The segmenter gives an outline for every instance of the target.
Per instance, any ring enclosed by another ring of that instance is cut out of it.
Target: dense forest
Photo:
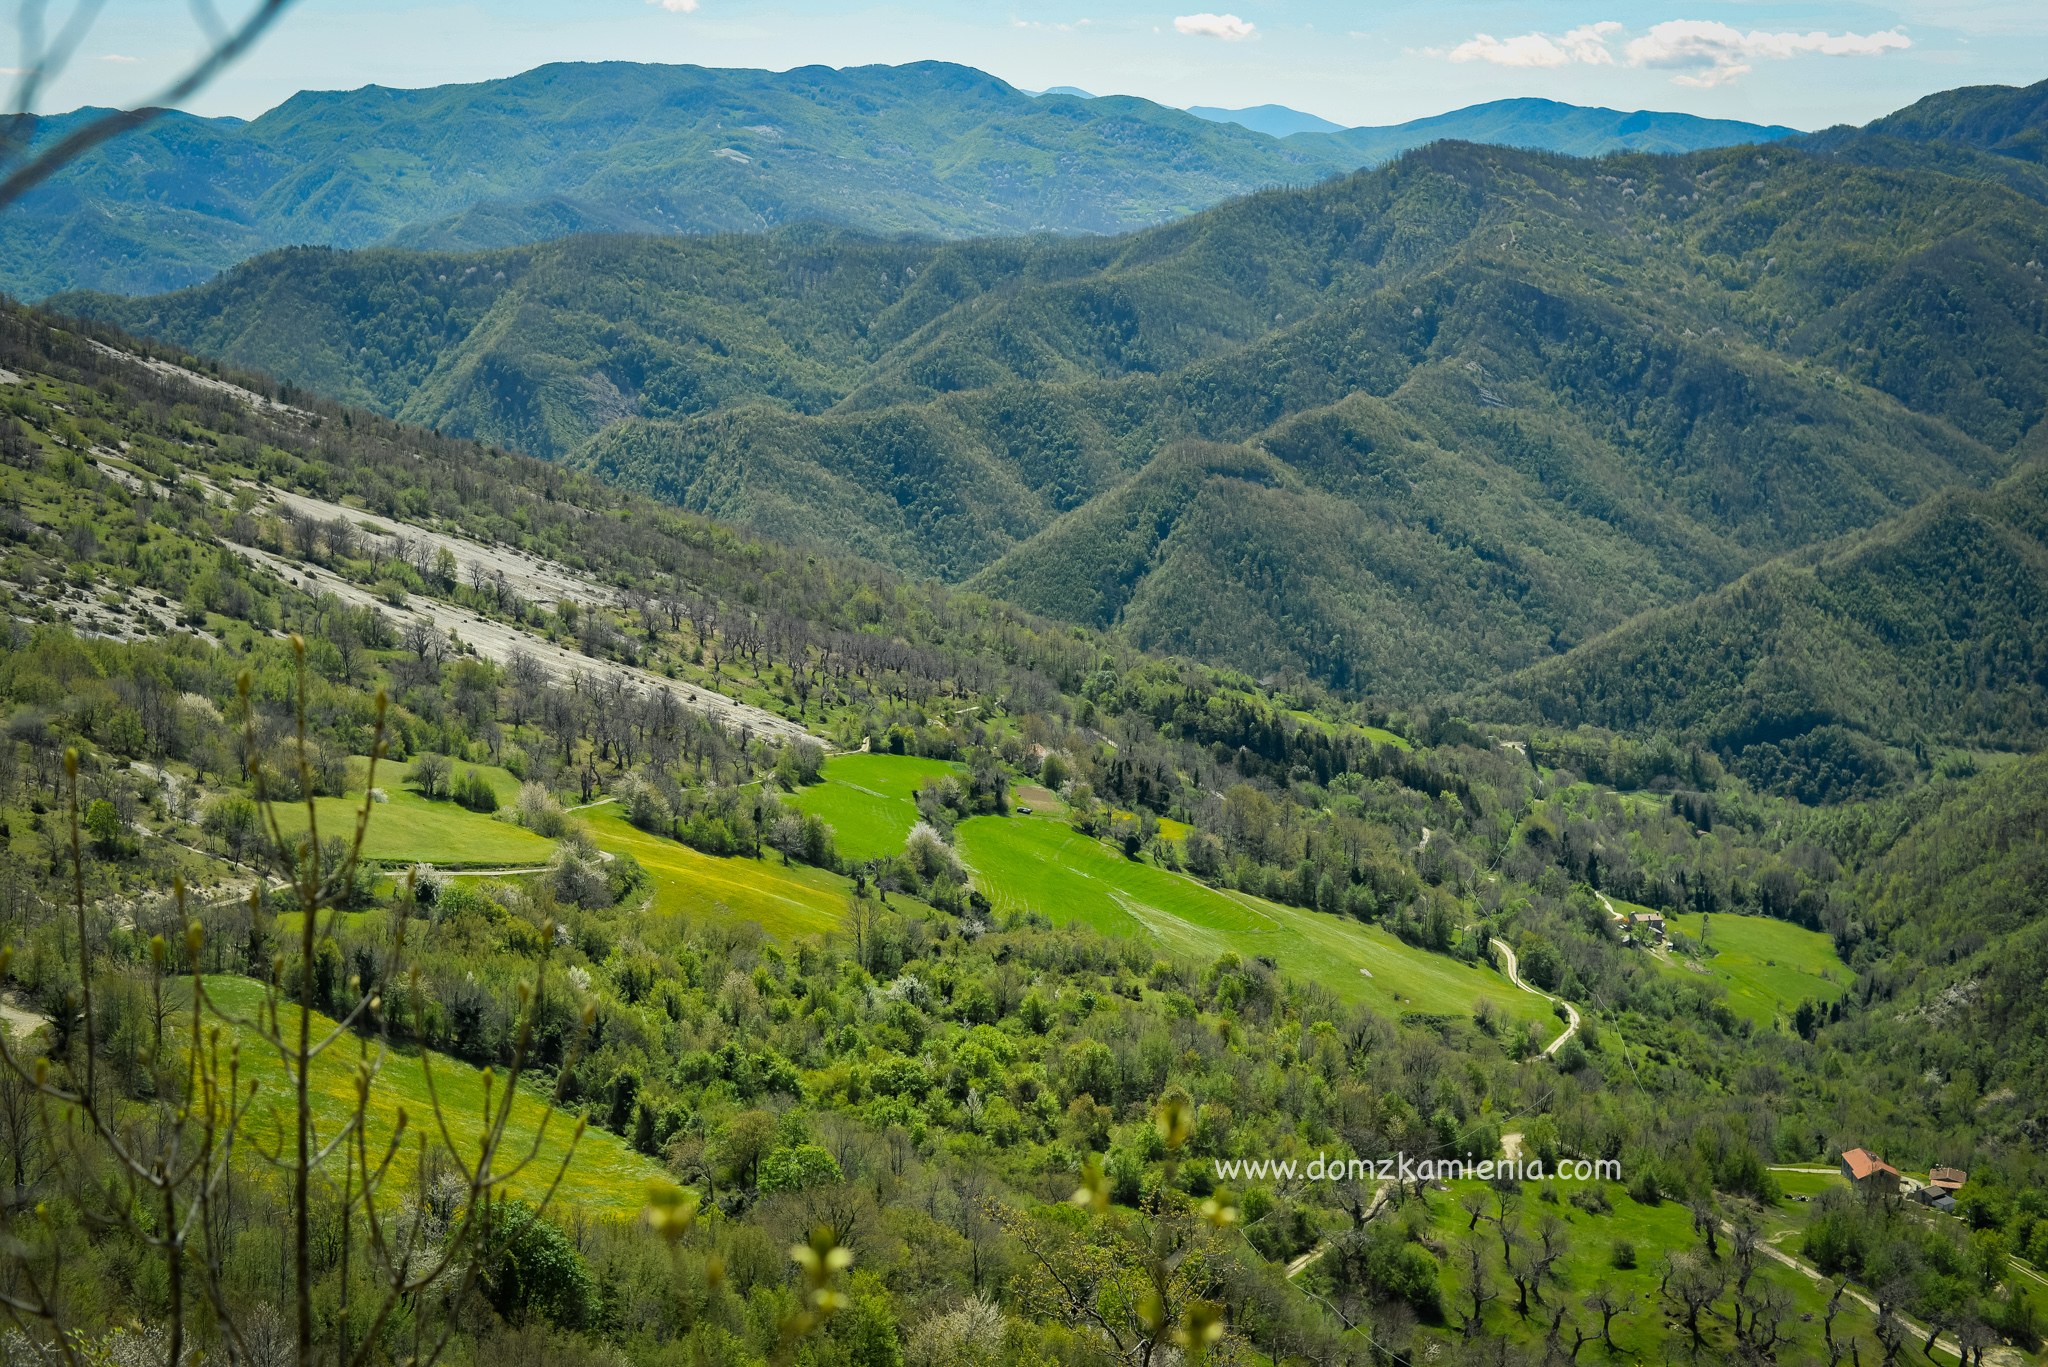
[[[2048,396],[2041,209],[2006,142],[1971,130],[2026,124],[2015,91],[1957,94],[1996,113],[1933,110],[1808,142],[1590,160],[1446,141],[1340,180],[1253,195],[1123,238],[883,241],[814,226],[709,238],[575,237],[489,253],[298,250],[257,259],[191,291],[134,299],[68,294],[54,303],[412,421],[550,458],[788,543],[828,546],[1110,632],[1126,643],[1401,704],[1545,663],[1649,610],[1680,607],[1774,559],[1864,531],[1946,489],[1987,488],[2025,463]]]

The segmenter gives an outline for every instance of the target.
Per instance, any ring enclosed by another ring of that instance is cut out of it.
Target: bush
[[[930,882],[944,876],[959,884],[966,883],[966,872],[957,854],[936,828],[927,822],[921,821],[914,825],[905,841],[904,861],[920,880]]]
[[[1637,1250],[1631,1241],[1624,1239],[1617,1239],[1611,1247],[1610,1261],[1613,1267],[1620,1270],[1632,1270],[1638,1266]]]
[[[458,804],[471,811],[481,813],[491,813],[498,810],[500,803],[494,786],[473,767],[456,783],[452,795]]]
[[[567,830],[567,815],[558,800],[539,782],[527,782],[522,785],[516,800],[515,813],[519,824],[539,835],[550,838],[560,837]]]
[[[563,1328],[581,1328],[587,1321],[595,1284],[587,1264],[563,1232],[523,1202],[511,1202],[500,1208],[482,1253],[479,1283],[487,1301],[509,1322],[517,1324],[536,1314]]]
[[[1425,1249],[1408,1240],[1400,1228],[1390,1223],[1380,1223],[1369,1228],[1364,1264],[1364,1280],[1388,1299],[1406,1302],[1426,1322],[1435,1322],[1443,1318],[1437,1261]]]
[[[673,826],[673,811],[668,801],[658,789],[641,777],[629,774],[621,778],[613,787],[613,794],[629,822],[640,829],[659,834],[667,834]]]
[[[605,870],[596,858],[565,845],[559,851],[549,874],[549,884],[557,900],[586,909],[598,909],[612,905],[614,899],[611,885]]]

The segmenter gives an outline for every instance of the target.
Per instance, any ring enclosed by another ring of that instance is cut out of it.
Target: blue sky
[[[1741,0],[1676,4],[1583,0],[1184,0],[1178,7],[1121,0],[1042,0],[1024,5],[971,0],[769,0],[442,0],[300,0],[255,53],[189,105],[200,113],[252,116],[300,89],[427,85],[507,75],[553,59],[622,59],[775,68],[942,59],[976,65],[1026,89],[1065,84],[1179,105],[1283,103],[1349,124],[1394,122],[1489,99],[1528,94],[1626,108],[1660,108],[1808,127],[1867,120],[1936,90],[1977,83],[2027,84],[2048,76],[2048,4],[2041,0]],[[109,0],[97,26],[42,109],[136,101],[166,81],[198,41],[188,7],[179,0]],[[249,0],[219,0],[227,12]]]

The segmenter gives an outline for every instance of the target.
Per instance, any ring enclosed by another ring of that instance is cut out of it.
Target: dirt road
[[[1542,1051],[1547,1056],[1554,1055],[1580,1028],[1580,1016],[1576,1008],[1569,1002],[1529,985],[1520,978],[1515,954],[1505,941],[1495,937],[1491,942],[1504,959],[1506,976],[1518,988],[1563,1006],[1568,1020],[1566,1029]]]

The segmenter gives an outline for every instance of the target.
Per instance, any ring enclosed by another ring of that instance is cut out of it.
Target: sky
[[[451,0],[297,0],[255,51],[184,106],[200,114],[252,117],[299,90],[428,85],[493,79],[556,60],[627,60],[780,69],[815,63],[839,66],[938,59],[977,66],[1027,90],[1058,86],[1145,97],[1170,106],[1284,104],[1348,125],[1390,123],[1513,95],[1628,108],[1664,109],[1808,128],[1867,121],[1929,93],[1965,84],[2029,84],[2048,77],[2048,0],[1739,0],[1671,4],[1624,0],[1179,0],[1037,0],[1026,5],[973,0]],[[167,85],[198,49],[201,32],[185,0],[105,0],[96,22],[38,109],[139,103]],[[20,39],[10,29],[0,67],[19,66]],[[215,0],[229,17],[253,0]],[[58,17],[76,0],[52,0]]]

